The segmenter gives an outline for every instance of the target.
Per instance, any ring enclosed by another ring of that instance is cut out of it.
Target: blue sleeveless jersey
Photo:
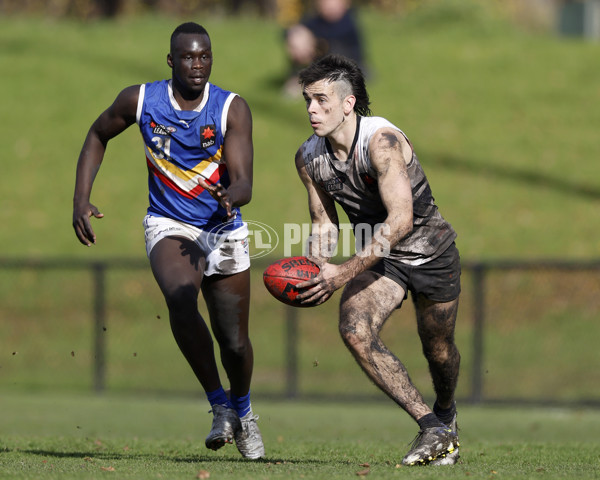
[[[181,110],[173,96],[170,79],[141,85],[136,118],[143,138],[148,171],[149,199],[148,214],[175,219],[205,229],[234,230],[242,225],[242,219],[238,208],[234,209],[236,218],[225,225],[227,211],[204,189],[197,183],[202,176],[209,183],[220,183],[227,188],[230,182],[223,153],[224,139],[227,126],[227,113],[232,100],[236,95],[207,82],[202,103],[193,111]]]

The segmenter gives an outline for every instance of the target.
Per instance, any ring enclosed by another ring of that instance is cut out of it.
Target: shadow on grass
[[[447,169],[481,175],[491,178],[499,178],[514,182],[523,183],[535,187],[548,188],[568,195],[581,197],[586,199],[595,200],[600,200],[600,187],[579,183],[562,178],[557,178],[542,172],[534,172],[507,166],[485,163],[485,161],[474,161],[449,155],[437,155],[432,153],[426,156],[425,165],[435,166]]]
[[[127,453],[87,451],[55,451],[40,449],[33,449],[23,450],[19,449],[19,452],[38,456],[58,458],[63,458],[102,460],[139,460],[157,458],[178,463],[196,463],[200,462],[213,463],[219,463],[228,462],[244,464],[271,464],[275,463],[296,464],[329,464],[332,462],[321,459],[294,459],[272,458],[268,457],[255,460],[250,460],[242,458],[217,457],[208,455],[189,455],[185,456],[154,453]],[[10,451],[6,449],[2,451]]]

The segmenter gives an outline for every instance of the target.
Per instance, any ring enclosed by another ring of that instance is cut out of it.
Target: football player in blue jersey
[[[89,246],[96,243],[96,236],[90,222],[91,217],[102,218],[103,214],[90,201],[93,182],[104,157],[107,143],[134,123],[138,124],[145,147],[149,189],[149,207],[144,221],[146,248],[154,276],[166,300],[172,332],[178,345],[204,390],[213,412],[212,428],[205,442],[206,447],[214,450],[234,441],[244,458],[256,459],[264,456],[264,446],[250,402],[250,386],[253,367],[253,352],[248,332],[250,289],[248,228],[238,208],[251,200],[253,165],[252,120],[249,107],[244,98],[209,83],[213,61],[210,36],[202,26],[190,22],[178,26],[172,34],[167,63],[172,72],[171,79],[127,87],[120,92],[113,103],[93,123],[84,142],[77,164],[73,209],[73,226],[80,243]],[[206,303],[213,333],[220,347],[220,358],[230,384],[230,391],[226,393],[219,376],[210,330],[197,309],[200,291]]]

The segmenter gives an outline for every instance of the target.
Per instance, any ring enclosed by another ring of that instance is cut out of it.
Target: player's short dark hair
[[[364,75],[356,62],[342,55],[334,54],[329,54],[317,60],[307,67],[299,72],[299,82],[304,87],[321,80],[335,81],[344,80],[351,84],[352,94],[357,99],[354,107],[354,111],[361,116],[367,116],[371,115],[369,95],[366,88]]]
[[[171,51],[173,51],[174,46],[174,42],[177,36],[181,34],[192,34],[205,35],[210,37],[206,29],[202,26],[194,22],[187,22],[178,26],[173,32],[171,36],[170,43]]]

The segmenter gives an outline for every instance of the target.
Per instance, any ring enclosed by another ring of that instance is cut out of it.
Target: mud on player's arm
[[[332,255],[338,240],[339,225],[339,221],[334,201],[323,192],[307,173],[301,150],[298,150],[295,161],[298,173],[307,191],[308,195],[309,211],[312,225],[310,238],[307,247],[307,256],[318,265],[322,265],[328,262]]]
[[[393,128],[382,128],[376,132],[370,140],[369,153],[371,164],[377,173],[378,188],[381,199],[387,211],[387,216],[382,226],[371,237],[371,241],[363,246],[363,250],[356,254],[340,265],[338,272],[341,281],[347,282],[375,264],[383,257],[388,255],[390,248],[411,231],[413,224],[412,195],[410,181],[407,169],[407,164],[412,157],[412,148],[402,134]]]
[[[404,136],[399,132],[393,129],[386,128],[378,131],[372,139],[370,145],[370,153],[371,163],[377,172],[379,192],[383,203],[387,211],[387,217],[384,223],[386,229],[380,231],[379,238],[385,239],[383,243],[377,241],[377,236],[373,236],[374,240],[371,245],[373,251],[372,255],[381,256],[380,248],[387,248],[394,245],[411,232],[413,227],[413,206],[412,191],[407,166],[412,158],[412,148]],[[374,259],[373,264],[378,260]]]
[[[379,192],[388,213],[383,227],[372,236],[371,242],[365,245],[362,251],[356,254],[340,265],[327,264],[322,266],[321,273],[315,278],[297,285],[298,288],[313,287],[297,297],[307,302],[322,303],[337,289],[372,266],[389,253],[389,249],[412,230],[412,195],[409,176],[406,166],[412,155],[412,149],[402,134],[393,129],[378,130],[371,140],[369,147],[370,160],[377,173]]]

